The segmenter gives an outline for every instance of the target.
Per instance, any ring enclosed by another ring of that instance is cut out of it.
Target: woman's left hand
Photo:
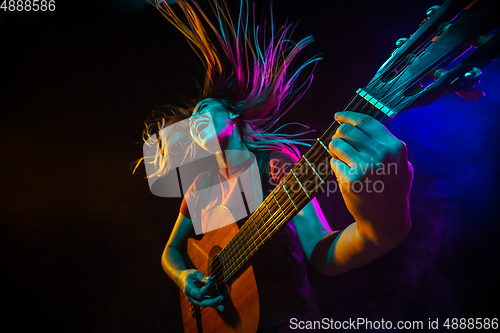
[[[333,137],[329,147],[332,156],[331,165],[336,175],[345,203],[358,224],[358,231],[363,238],[379,245],[401,241],[401,235],[405,236],[410,228],[409,209],[409,194],[413,177],[413,168],[407,157],[406,145],[389,132],[385,126],[370,116],[355,112],[345,111],[336,113],[335,118],[341,125]]]

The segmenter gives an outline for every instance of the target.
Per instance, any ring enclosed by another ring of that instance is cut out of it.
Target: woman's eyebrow
[[[201,113],[202,111],[207,105],[206,103],[203,103],[199,109],[198,112]]]
[[[207,104],[206,103],[202,103],[204,104],[200,104],[202,105],[198,107],[198,109],[192,114],[195,115],[201,113],[201,111],[202,111],[204,107],[206,107]]]
[[[198,109],[196,113],[197,114],[202,114],[203,109],[208,105],[207,103],[203,103]]]

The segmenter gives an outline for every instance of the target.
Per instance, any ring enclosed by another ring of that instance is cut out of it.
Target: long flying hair
[[[240,0],[239,12],[236,16],[232,14],[226,0],[205,0],[211,8],[211,12],[204,12],[197,0],[171,0],[171,6],[165,1],[155,0],[156,7],[176,28],[182,32],[203,63],[206,73],[198,98],[184,106],[166,106],[153,111],[153,122],[147,123],[143,135],[145,143],[154,132],[180,120],[189,118],[198,102],[207,98],[216,98],[231,112],[239,115],[243,142],[250,151],[258,152],[279,149],[284,147],[297,154],[296,144],[304,144],[306,140],[297,137],[305,133],[304,129],[295,134],[281,134],[277,132],[283,127],[273,130],[279,119],[290,110],[304,94],[312,81],[314,68],[320,57],[312,57],[298,64],[294,61],[299,53],[313,41],[312,35],[295,42],[290,39],[296,25],[289,24],[279,27],[275,26],[272,9],[268,18],[257,22],[255,4],[250,12],[248,0]],[[168,172],[169,154],[158,147],[155,157],[147,163],[155,163],[158,177]],[[306,79],[298,84],[299,76],[305,67],[313,65]]]

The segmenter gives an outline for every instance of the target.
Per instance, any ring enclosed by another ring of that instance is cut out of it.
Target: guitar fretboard
[[[232,239],[221,251],[218,256],[218,265],[212,268],[212,274],[220,285],[227,283],[243,265],[245,265],[254,254],[271,239],[274,234],[287,223],[313,199],[322,185],[327,183],[333,177],[333,171],[330,166],[331,157],[328,147],[332,137],[340,125],[337,121],[333,121],[323,133],[280,182],[251,215]],[[364,92],[360,89],[344,110],[356,111],[370,115],[384,124],[388,123],[391,119],[390,112],[383,110],[383,106],[379,106],[374,98]]]

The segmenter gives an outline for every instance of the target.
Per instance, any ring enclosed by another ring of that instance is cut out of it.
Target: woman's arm
[[[182,253],[186,252],[187,241],[192,232],[192,221],[179,213],[178,217],[172,232],[164,250],[161,260],[162,267],[168,276],[183,290],[181,275],[187,268]]]
[[[340,274],[368,263],[380,256],[395,246],[404,239],[408,231],[407,227],[402,227],[399,234],[394,233],[379,245],[364,239],[358,231],[358,223],[354,222],[341,232],[332,232],[316,199],[313,199],[309,204],[305,206],[301,212],[294,217],[293,221],[306,256],[314,268],[321,273],[330,276]]]
[[[410,229],[411,224],[409,214],[409,195],[413,174],[412,166],[407,159],[407,152],[404,143],[397,139],[380,123],[368,116],[352,112],[343,112],[335,116],[342,125],[334,136],[329,147],[333,157],[331,164],[334,171],[345,202],[356,222],[350,225],[339,234],[332,232],[316,200],[311,201],[293,220],[305,252],[312,265],[319,271],[327,275],[335,275],[366,264],[391,249],[404,239]]]
[[[216,307],[222,311],[224,307],[220,304],[223,300],[223,296],[217,296],[212,298],[208,295],[211,288],[211,278],[204,275],[200,272],[194,269],[187,269],[183,256],[186,252],[187,248],[187,241],[189,237],[194,235],[192,221],[181,214],[179,214],[173,230],[162,255],[161,262],[163,268],[166,273],[177,285],[185,294],[189,302],[191,302],[202,307]]]

